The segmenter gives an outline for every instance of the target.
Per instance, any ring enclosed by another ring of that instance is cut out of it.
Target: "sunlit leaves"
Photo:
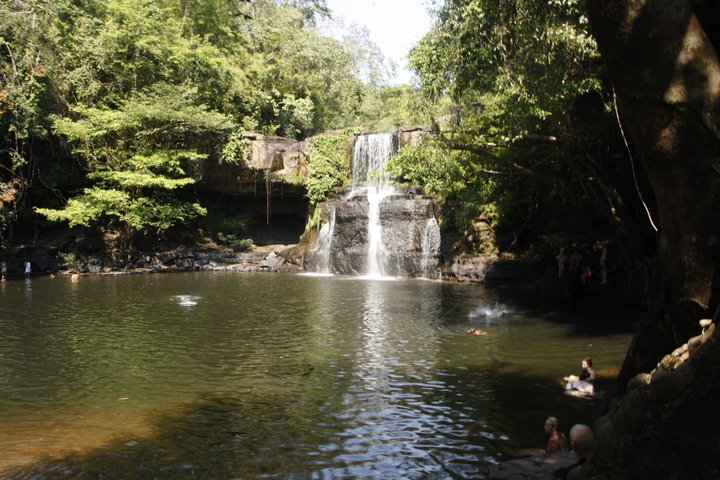
[[[580,2],[572,0],[548,2],[543,0],[516,0],[508,2],[497,2],[485,0],[448,0],[441,9],[433,29],[412,52],[411,61],[429,94],[437,96],[447,92],[459,99],[478,93],[492,92],[510,102],[513,109],[523,109],[527,116],[543,120],[570,106],[574,98],[598,86],[599,81],[587,82],[597,72],[599,56],[587,25]]]
[[[36,208],[35,211],[53,221],[67,221],[71,227],[79,225],[88,226],[93,222],[105,215],[123,218],[126,209],[130,202],[130,195],[123,191],[94,188],[87,188],[81,195],[71,198],[63,209],[56,209]]]
[[[581,210],[587,200],[582,193],[598,186],[577,183],[598,183],[584,180],[598,166],[585,160],[595,158],[603,141],[604,110],[596,106],[604,103],[599,55],[590,33],[583,0],[446,0],[438,10],[433,28],[412,51],[410,61],[421,81],[421,88],[430,99],[450,96],[460,105],[451,112],[452,121],[445,138],[447,146],[467,153],[462,157],[467,174],[464,188],[457,191],[457,202],[480,204],[491,197],[505,219],[525,225],[541,221],[543,212],[553,216],[552,208],[545,212],[539,208],[540,203]],[[589,122],[590,113],[582,110],[591,105],[596,118]],[[492,192],[492,196],[475,194],[480,190]]]
[[[396,154],[390,158],[386,167],[396,181],[411,185],[423,185],[428,193],[442,197],[458,192],[467,186],[466,167],[459,160],[457,154],[453,154],[450,150],[438,144],[434,144],[428,141],[414,146],[405,146]]]
[[[55,117],[55,132],[67,137],[75,147],[75,153],[84,157],[92,171],[87,176],[96,186],[84,190],[83,194],[70,199],[65,208],[57,210],[41,209],[36,210],[51,220],[66,220],[72,225],[86,225],[104,218],[112,218],[132,229],[151,227],[168,228],[176,223],[188,221],[206,212],[200,205],[179,200],[170,192],[195,183],[194,179],[187,176],[186,169],[192,163],[203,160],[208,156],[188,147],[192,144],[201,144],[204,136],[212,133],[219,134],[234,127],[227,116],[209,110],[194,100],[194,89],[160,85],[146,93],[136,95],[121,104],[119,108],[77,106],[73,112],[75,117]]]
[[[334,187],[340,186],[349,181],[350,177],[350,169],[346,149],[351,136],[350,132],[342,132],[335,134],[316,135],[308,152],[308,168],[307,195],[312,205],[326,200]]]

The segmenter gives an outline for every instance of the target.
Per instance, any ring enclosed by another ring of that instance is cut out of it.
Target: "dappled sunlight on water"
[[[65,278],[9,282],[0,289],[0,300],[5,307],[0,314],[0,414],[4,420],[0,435],[0,478],[209,478],[304,477],[447,478],[484,476],[489,465],[505,458],[511,449],[543,446],[542,420],[549,415],[558,415],[566,426],[594,416],[594,403],[565,397],[560,384],[563,375],[576,372],[580,357],[592,355],[599,371],[618,369],[630,339],[629,332],[601,325],[584,332],[562,315],[516,302],[510,293],[485,290],[482,286],[403,280],[388,281],[343,277],[210,272],[191,274],[80,278],[76,284]],[[465,331],[480,326],[488,335],[471,337]]]

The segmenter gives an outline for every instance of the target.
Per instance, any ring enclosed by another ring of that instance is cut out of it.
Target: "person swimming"
[[[467,334],[478,336],[482,336],[487,335],[487,332],[483,330],[474,328],[472,328],[466,331]]]

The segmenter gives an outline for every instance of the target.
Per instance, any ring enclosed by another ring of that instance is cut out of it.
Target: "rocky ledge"
[[[39,248],[26,255],[18,255],[7,260],[7,272],[10,276],[22,274],[22,266],[23,258],[31,261],[33,274],[75,274],[122,274],[155,272],[210,271],[263,272],[287,272],[300,271],[301,267],[288,258],[285,252],[289,249],[283,245],[275,245],[244,252],[236,252],[229,250],[198,251],[187,248],[181,248],[160,252],[145,253],[140,252],[121,254],[102,254],[83,256],[76,256],[66,263],[59,264],[46,250]]]
[[[720,463],[717,456],[717,447],[720,443],[720,417],[715,413],[720,395],[720,339],[716,327],[720,314],[719,308],[712,323],[708,320],[700,321],[703,332],[663,358],[652,372],[639,374],[628,383],[626,393],[595,426],[596,442],[595,454],[593,462],[598,471],[597,478],[630,479],[653,478],[675,479],[704,478],[720,478]]]
[[[491,467],[489,473],[490,480],[555,480],[554,474],[557,470],[574,464],[577,460],[574,452],[559,452],[549,456],[534,456],[510,460]]]

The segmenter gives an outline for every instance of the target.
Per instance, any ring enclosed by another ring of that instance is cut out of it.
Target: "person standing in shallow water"
[[[25,278],[30,278],[31,274],[31,263],[29,260],[25,260],[24,265],[24,272]]]
[[[549,436],[548,442],[543,455],[547,456],[551,455],[557,452],[565,451],[569,451],[569,444],[567,439],[563,433],[558,430],[558,418],[550,416],[545,420],[544,429]]]
[[[608,254],[607,243],[603,242],[601,250],[599,265],[600,270],[601,274],[601,284],[607,284],[607,268]]]
[[[556,257],[556,258],[558,262],[558,278],[562,278],[564,275],[565,269],[567,262],[567,254],[565,253],[565,249],[561,247],[559,253]]]

